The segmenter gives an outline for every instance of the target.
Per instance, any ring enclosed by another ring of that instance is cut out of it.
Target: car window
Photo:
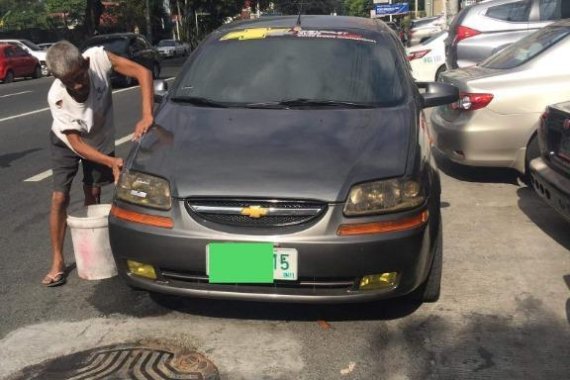
[[[147,48],[146,47],[145,43],[140,38],[136,38],[131,41],[131,44],[130,44],[133,50],[133,52],[138,52]]]
[[[140,47],[141,50],[149,49],[151,45],[150,44],[144,37],[137,37],[137,43]]]
[[[560,7],[561,3],[560,0],[539,0],[540,18],[541,21],[555,20],[559,20],[561,17],[561,11]]]
[[[173,46],[175,45],[174,41],[170,40],[161,40],[158,45],[158,46],[162,47]]]
[[[488,17],[500,20],[512,22],[529,22],[529,15],[531,7],[531,1],[519,1],[517,2],[509,3],[496,6],[488,8],[486,15]]]
[[[570,28],[557,27],[551,28],[544,28],[522,39],[498,53],[492,56],[482,63],[481,66],[496,69],[510,69],[521,65],[529,61],[561,40],[570,35]]]
[[[10,47],[9,47],[4,50],[5,57],[10,58],[8,57],[13,57],[14,55],[13,49]]]
[[[13,56],[17,57],[26,56],[29,54],[24,50],[18,46],[14,46],[13,49]]]
[[[293,99],[319,100],[373,104],[385,104],[399,102],[405,93],[402,83],[406,83],[396,49],[388,38],[384,37],[379,41],[351,34],[343,39],[336,37],[338,32],[313,31],[303,30],[307,37],[311,34],[326,36],[318,38],[282,37],[233,39],[213,42],[203,47],[183,77],[174,93],[181,97],[202,97],[221,102],[240,104],[274,102]]]
[[[85,48],[86,49],[90,47],[99,46],[103,46],[105,50],[117,54],[124,54],[126,50],[127,44],[127,40],[123,38],[117,38],[115,39],[111,39],[103,40],[99,39],[88,42]]]

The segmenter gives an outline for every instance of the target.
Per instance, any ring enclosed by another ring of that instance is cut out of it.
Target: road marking
[[[29,112],[4,118],[0,119],[0,122],[2,122],[22,117],[27,116],[38,113],[43,112],[49,110],[49,107],[48,107],[46,108],[45,108]]]
[[[26,182],[39,182],[52,176],[54,172],[50,169],[36,175],[25,180],[23,181]],[[123,144],[132,140],[133,134],[132,132],[131,134],[130,134],[119,139],[115,141],[115,146],[119,146]]]
[[[50,110],[48,106],[47,108],[44,108],[24,113],[7,117],[3,118],[0,119],[0,123],[6,121],[18,118],[23,117],[42,112]],[[131,90],[139,87],[141,86],[134,86],[132,87],[126,88],[113,91],[113,94]],[[174,77],[170,77],[170,78],[165,79],[165,81],[169,81],[175,79]]]
[[[15,96],[28,93],[30,93],[33,91],[21,91],[23,92],[14,93],[5,95],[1,95],[0,98]]]

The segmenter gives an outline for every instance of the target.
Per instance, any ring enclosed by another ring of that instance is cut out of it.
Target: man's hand
[[[142,119],[136,124],[135,129],[133,136],[133,140],[137,141],[150,129],[153,124],[154,120],[152,117],[145,117]]]
[[[113,172],[115,186],[118,183],[122,168],[124,163],[122,158],[118,157],[113,157],[112,163],[111,167]]]

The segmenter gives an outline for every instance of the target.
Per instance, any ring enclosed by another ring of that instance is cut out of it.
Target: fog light
[[[127,264],[128,266],[129,272],[137,276],[138,276],[154,280],[156,280],[157,276],[154,267],[151,265],[146,264],[131,260],[127,260]]]
[[[397,272],[390,272],[386,273],[370,275],[366,275],[361,279],[359,289],[362,290],[368,290],[388,288],[395,286],[397,283]]]

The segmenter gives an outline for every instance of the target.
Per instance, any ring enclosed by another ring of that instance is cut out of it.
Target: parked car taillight
[[[459,25],[456,30],[456,34],[453,43],[455,44],[461,41],[462,40],[475,36],[482,33],[478,31],[464,26]]]
[[[412,52],[409,53],[407,57],[408,60],[411,61],[417,59],[423,58],[426,55],[432,50],[428,49],[427,50],[423,50]]]
[[[459,99],[457,102],[450,104],[451,108],[455,110],[466,111],[472,111],[486,107],[490,103],[495,96],[491,94],[479,93],[459,93]]]

